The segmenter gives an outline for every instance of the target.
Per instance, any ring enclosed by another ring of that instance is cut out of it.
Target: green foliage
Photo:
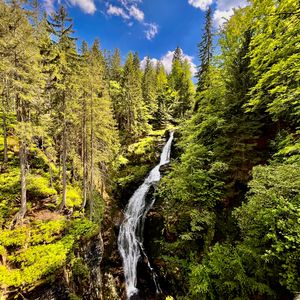
[[[71,185],[68,185],[67,188],[67,199],[66,203],[67,207],[71,208],[78,207],[82,204],[82,194],[80,189]]]
[[[68,233],[77,240],[82,237],[88,240],[89,239],[99,233],[99,225],[94,223],[89,220],[85,218],[83,219],[76,219],[70,223]]]
[[[191,135],[187,139],[183,139],[180,144],[185,147],[185,151],[181,156],[179,162],[172,165],[172,171],[162,179],[158,189],[158,198],[163,199],[164,233],[166,240],[162,242],[162,257],[167,266],[167,272],[173,282],[174,286],[180,285],[179,295],[187,293],[188,287],[188,283],[189,265],[197,262],[198,258],[195,253],[209,250],[214,237],[216,218],[215,209],[221,199],[223,188],[222,176],[227,170],[226,164],[214,160],[213,152],[209,150],[204,146],[191,140]],[[189,249],[188,256],[186,253],[186,249]]]
[[[63,219],[59,220],[46,222],[37,221],[29,226],[19,227],[13,230],[2,230],[0,238],[1,256],[5,255],[6,259],[6,264],[0,266],[0,285],[2,288],[11,286],[27,288],[36,284],[40,279],[44,279],[68,262],[70,253],[80,239],[89,239],[96,235],[99,231],[99,226],[86,219],[80,219],[69,221]],[[80,276],[87,275],[87,269],[78,258],[78,260],[73,261],[73,265],[80,274]]]
[[[238,220],[244,242],[249,248],[253,248],[260,252],[265,263],[278,272],[280,284],[284,286],[291,291],[299,289],[299,274],[296,265],[300,258],[299,245],[300,241],[299,236],[300,229],[298,220],[300,212],[299,200],[300,194],[299,186],[300,182],[299,172],[300,168],[299,163],[288,165],[273,165],[266,167],[260,166],[255,168],[253,172],[253,180],[249,183],[250,189],[248,196],[248,202],[244,204],[236,210],[235,214]]]
[[[256,274],[251,267],[251,264],[247,265],[248,262],[253,263],[252,259],[252,254],[246,251],[246,253],[242,247],[234,247],[230,245],[224,245],[216,244],[211,250],[209,254],[205,257],[200,265],[191,266],[190,280],[189,284],[190,286],[190,299],[248,299],[252,296],[259,294],[264,294],[269,296],[274,296],[274,294],[262,278],[262,282],[257,282],[255,278]]]
[[[191,80],[191,69],[190,65],[186,59],[183,59],[182,50],[178,47],[177,47],[174,54],[172,65],[172,70],[169,77],[169,83],[172,88],[178,95],[178,96],[174,102],[170,104],[170,109],[171,113],[174,118],[183,119],[186,115],[193,105],[194,97],[194,86]]]
[[[155,146],[154,141],[155,141],[153,137],[147,137],[143,139],[142,138],[139,142],[129,145],[128,148],[128,152],[131,154],[139,155],[141,156],[147,153],[153,153],[153,147]]]
[[[299,30],[298,18],[299,8],[296,2],[291,0],[283,1],[273,1],[253,1],[253,29],[256,33],[252,39],[250,56],[251,58],[251,67],[253,68],[256,81],[256,84],[251,91],[251,99],[248,106],[249,109],[255,110],[262,106],[268,111],[274,119],[288,121],[290,126],[299,126],[299,91],[298,87],[299,77],[299,71],[298,67],[300,57],[297,44],[293,41],[299,39]]]
[[[15,202],[20,192],[20,169],[18,168],[9,168],[6,172],[0,173],[0,224],[3,224],[8,217],[10,216],[13,211],[13,208],[16,203]]]
[[[20,191],[19,182],[19,169],[17,168],[13,168],[15,169],[10,169],[9,172],[6,173],[6,172],[0,174],[0,179],[1,197],[3,200],[6,193],[8,196],[12,196],[16,194]]]
[[[82,300],[82,298],[73,293],[70,293],[68,296],[70,300]]]
[[[170,292],[179,298],[192,299],[281,299],[285,297],[293,298],[293,293],[299,290],[299,193],[299,101],[298,50],[295,41],[299,38],[298,22],[299,8],[294,1],[253,0],[249,2],[248,8],[236,9],[233,15],[221,28],[220,53],[211,57],[210,12],[207,13],[206,33],[201,44],[200,54],[205,64],[198,74],[200,81],[192,118],[181,126],[176,147],[177,161],[172,164],[171,171],[162,180],[157,194],[161,200],[164,223],[163,237],[161,241],[161,257],[165,263],[165,274],[171,287]],[[179,85],[180,63],[180,52],[177,51],[170,80],[173,86]]]
[[[79,207],[81,205],[82,201],[82,197],[80,189],[77,188],[72,186],[68,186],[67,189],[67,205],[68,207],[72,207],[76,206]]]
[[[82,258],[75,258],[72,262],[72,275],[76,277],[80,278],[80,280],[84,280],[89,278],[89,270],[87,266],[83,260]]]
[[[142,165],[144,166],[134,166],[126,167],[126,168],[118,179],[118,184],[123,187],[126,187],[126,185],[132,182],[134,182],[138,180],[140,180],[146,176],[149,170],[149,167],[146,165]],[[123,173],[125,173],[126,176],[122,177]]]
[[[54,196],[58,193],[57,192],[54,188],[49,186],[49,179],[38,175],[30,174],[29,174],[26,179],[27,179],[27,190],[31,197],[41,199],[49,197]]]

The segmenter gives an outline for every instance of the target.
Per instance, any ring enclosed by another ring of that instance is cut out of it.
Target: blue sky
[[[85,39],[90,45],[95,38],[99,38],[103,49],[113,50],[115,48],[120,48],[124,60],[129,51],[138,51],[141,59],[149,55],[154,61],[160,59],[168,70],[169,69],[174,49],[179,45],[183,50],[184,54],[191,64],[193,69],[198,65],[197,56],[197,44],[200,40],[204,23],[205,10],[207,9],[208,5],[212,5],[214,9],[214,28],[217,29],[232,13],[235,7],[246,5],[246,0],[44,0],[44,4],[48,12],[53,11],[60,1],[66,5],[71,16],[74,20],[75,35],[80,40]]]

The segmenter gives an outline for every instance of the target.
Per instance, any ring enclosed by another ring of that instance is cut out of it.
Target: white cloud
[[[144,25],[148,28],[145,31],[146,37],[148,40],[152,40],[158,33],[158,25],[154,23],[144,23]]]
[[[173,62],[174,51],[168,51],[160,60],[164,67],[167,72],[170,73],[172,69],[172,60]]]
[[[148,57],[144,57],[142,61],[141,62],[141,68],[144,69],[145,69],[146,64],[147,60]],[[151,58],[150,60],[153,66],[155,67],[159,61],[159,60],[155,58]]]
[[[138,21],[141,22],[144,20],[144,12],[140,10],[140,9],[133,5],[129,9],[129,15],[131,16]]]
[[[153,58],[152,57],[151,62],[155,65],[159,62],[161,62],[163,65],[167,73],[170,73],[172,69],[172,63],[175,51],[169,51],[159,59]],[[182,53],[183,59],[186,59],[189,63],[191,67],[191,71],[193,76],[196,74],[197,68],[193,61],[193,57],[186,54]],[[141,67],[144,68],[146,63],[147,57],[143,57],[145,58],[141,61]]]
[[[227,10],[222,11],[217,9],[214,13],[213,19],[215,27],[219,28],[220,27],[228,20],[229,20],[231,16],[232,16],[234,12],[233,9]]]
[[[107,9],[106,11],[107,15],[111,15],[116,16],[123,18],[126,22],[127,26],[131,27],[136,23],[133,21],[136,21],[144,27],[144,31],[146,39],[151,40],[158,34],[158,25],[152,22],[145,22],[145,15],[143,11],[138,5],[144,1],[142,0],[116,0],[112,2],[112,0],[106,0],[106,5]],[[110,4],[117,3],[117,5]],[[49,1],[51,0],[46,0]]]
[[[74,6],[78,6],[82,11],[86,13],[91,14],[95,13],[96,9],[96,4],[95,6],[94,0],[64,0],[66,1],[56,0],[44,0],[44,2],[43,4],[45,8],[47,13],[50,14],[54,12],[55,10],[55,3],[59,3],[60,5],[63,1],[67,4]]]
[[[214,25],[215,27],[219,27],[223,25],[233,14],[235,8],[244,7],[248,5],[247,0],[188,0],[189,4],[204,11],[208,9],[209,6],[214,3],[216,4],[216,9],[213,16]]]
[[[184,55],[184,57],[189,63],[191,67],[191,71],[193,78],[196,75],[197,71],[197,67],[195,63],[193,61],[194,58],[192,56]]]
[[[224,11],[239,7],[244,7],[248,4],[247,1],[248,0],[218,0],[217,3],[218,9]]]
[[[75,6],[79,6],[82,10],[82,11],[86,13],[91,14],[95,13],[96,9],[96,7],[94,1],[95,0],[70,0],[70,3]]]
[[[217,3],[217,8],[215,12],[213,17],[215,26],[218,27],[222,26],[226,21],[230,19],[230,17],[234,14],[234,10],[235,8],[244,7],[248,5],[247,0],[218,0]]]
[[[123,5],[123,6],[127,6],[132,4],[141,3],[144,1],[142,0],[119,0],[117,1]]]
[[[202,10],[207,10],[209,6],[213,3],[213,0],[188,0],[188,3],[193,6],[197,8],[200,8]]]
[[[46,10],[46,11],[49,15],[51,14],[55,11],[54,4],[54,0],[44,0],[44,6]]]
[[[130,19],[130,16],[125,12],[123,8],[115,6],[114,6],[110,4],[108,7],[107,12],[108,15],[120,16],[121,17],[124,19]]]

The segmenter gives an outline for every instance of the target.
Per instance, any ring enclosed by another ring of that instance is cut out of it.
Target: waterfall
[[[153,270],[146,255],[143,245],[143,232],[144,222],[147,214],[154,204],[154,199],[148,204],[145,200],[150,188],[159,182],[161,177],[160,171],[160,167],[169,163],[170,159],[171,147],[174,132],[171,132],[169,139],[165,145],[161,154],[160,163],[152,169],[150,173],[143,183],[135,192],[129,200],[125,213],[125,218],[120,228],[118,239],[118,247],[123,260],[123,263],[125,279],[127,295],[128,299],[129,299],[138,292],[136,287],[137,283],[137,264],[142,254],[146,257],[148,266],[152,274],[153,279],[156,286],[157,293],[160,293],[160,288],[156,279],[156,275]]]

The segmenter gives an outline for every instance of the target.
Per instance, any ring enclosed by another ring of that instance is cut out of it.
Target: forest
[[[142,68],[138,52],[130,52],[123,61],[120,50],[105,50],[97,39],[90,45],[84,41],[79,47],[73,21],[64,5],[49,17],[37,0],[0,0],[0,161],[0,299],[99,299],[110,300],[124,299],[124,277],[113,270],[120,263],[120,257],[115,258],[117,233],[123,211],[130,196],[156,163],[163,143],[171,130],[175,132],[170,163],[154,193],[157,203],[154,208],[160,216],[162,229],[159,237],[144,233],[157,250],[148,254],[159,278],[164,282],[160,295],[144,298],[149,299],[294,299],[300,292],[300,25],[300,3],[293,0],[250,0],[248,6],[237,9],[216,34],[213,28],[212,7],[206,11],[203,33],[198,42],[199,66],[194,81],[190,65],[179,46],[175,49],[171,71],[167,72],[161,62],[154,64],[149,56]],[[81,252],[96,240],[100,243],[103,275],[91,272],[93,266]],[[35,296],[39,288],[43,293],[58,280],[69,286],[61,296]],[[94,277],[103,279],[96,290]]]

